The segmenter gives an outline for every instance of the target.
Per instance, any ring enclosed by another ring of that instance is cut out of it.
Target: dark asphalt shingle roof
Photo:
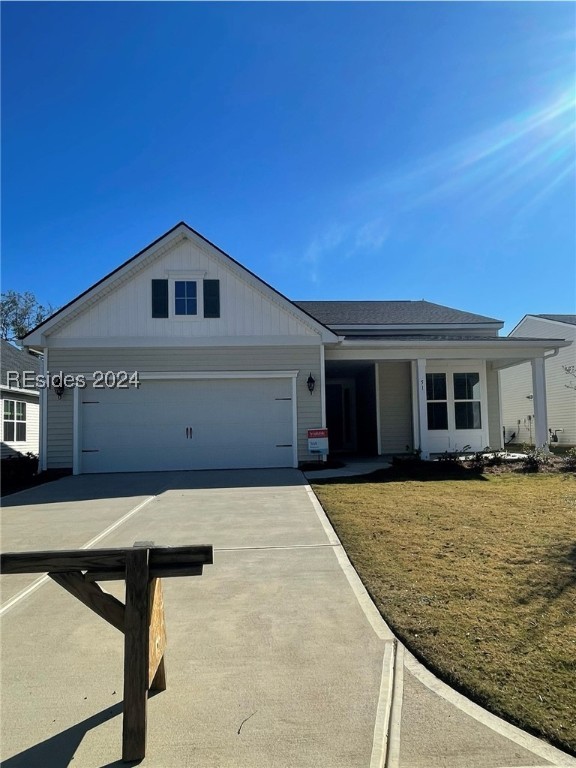
[[[356,325],[406,325],[495,323],[503,322],[493,318],[451,308],[422,300],[423,301],[294,301],[296,305],[325,325],[351,326]]]
[[[538,314],[534,316],[537,317],[554,321],[568,324],[572,325],[576,325],[576,315],[572,314]]]
[[[7,382],[7,371],[16,371],[21,374],[25,371],[33,371],[36,376],[42,372],[42,360],[36,356],[29,353],[25,350],[17,348],[7,341],[2,339],[1,342],[0,367],[0,380],[2,384],[6,386]],[[18,388],[25,388],[20,385]]]

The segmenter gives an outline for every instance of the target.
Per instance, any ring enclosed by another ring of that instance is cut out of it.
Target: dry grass
[[[463,480],[398,480],[381,473],[379,482],[326,481],[313,487],[357,570],[386,620],[405,644],[435,672],[492,711],[574,753],[576,749],[576,478],[570,474],[528,475],[502,474]]]

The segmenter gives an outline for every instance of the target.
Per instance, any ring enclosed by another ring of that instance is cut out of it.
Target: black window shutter
[[[152,282],[152,318],[168,318],[169,314],[168,287],[168,280],[164,279],[154,279]]]
[[[203,280],[203,287],[204,309],[204,318],[220,318],[220,291],[219,280]]]

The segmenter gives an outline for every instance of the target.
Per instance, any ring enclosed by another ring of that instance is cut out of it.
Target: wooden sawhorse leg
[[[147,707],[148,690],[166,690],[166,679],[164,659],[166,640],[161,579],[149,579],[148,549],[135,548],[127,553],[126,570],[124,697],[122,760],[127,762],[143,759],[146,751]]]

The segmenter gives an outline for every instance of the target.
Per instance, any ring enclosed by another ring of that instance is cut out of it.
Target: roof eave
[[[191,239],[211,248],[221,255],[227,258],[229,262],[288,305],[295,314],[318,332],[323,342],[337,342],[337,335],[322,323],[271,286],[184,222],[181,222],[171,229],[86,290],[36,327],[23,337],[22,342],[26,348],[41,351],[46,348],[46,337],[55,326],[65,322],[67,317],[74,316],[92,299],[97,299],[102,292],[110,288],[132,269],[138,259],[153,256],[156,252],[169,248],[182,239]]]
[[[442,340],[430,339],[415,340],[405,339],[377,339],[373,340],[346,338],[341,341],[338,346],[367,349],[374,348],[395,348],[399,347],[428,348],[441,348],[445,347],[456,348],[477,347],[501,349],[506,347],[517,348],[540,348],[544,351],[554,350],[569,346],[573,342],[560,339],[541,339],[497,337],[493,339],[487,339],[483,338],[462,340],[458,339],[446,339]]]
[[[459,330],[471,330],[471,327],[476,330],[490,330],[501,329],[504,324],[500,321],[494,321],[474,322],[445,323],[415,323],[393,324],[352,324],[354,323],[340,324],[328,323],[326,326],[336,332],[351,331],[376,331],[389,332],[401,330],[407,330],[415,332],[421,331],[440,330],[452,331]]]

